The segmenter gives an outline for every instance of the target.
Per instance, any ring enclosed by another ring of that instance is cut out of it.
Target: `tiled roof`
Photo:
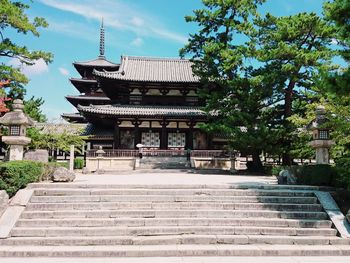
[[[100,105],[83,106],[79,105],[78,110],[83,113],[88,113],[109,115],[118,116],[129,116],[152,117],[205,117],[208,115],[203,111],[198,108],[194,107],[172,106],[151,106],[129,105]]]
[[[106,102],[110,101],[110,98],[109,98],[105,96],[91,96],[83,95],[80,95],[76,96],[66,96],[65,98],[68,100],[74,99],[77,100],[87,100],[102,101],[106,101]]]
[[[147,82],[164,82],[187,83],[195,83],[199,82],[199,78],[193,74],[192,67],[192,62],[186,59],[174,58],[156,58],[142,57],[122,56],[119,71],[102,71],[94,70],[94,74],[97,76],[113,79]]]
[[[107,60],[103,57],[97,57],[99,58],[90,61],[82,62],[75,62],[72,64],[77,65],[85,66],[98,67],[118,67],[119,65],[120,64],[116,64]]]
[[[36,123],[35,126],[37,128],[43,133],[58,134],[66,133],[80,135],[85,129],[87,125],[88,124],[75,124],[67,123],[69,124],[63,123],[57,123],[59,124],[53,123]]]
[[[106,127],[102,127],[98,125],[95,125],[91,123],[88,123],[83,133],[81,134],[84,136],[92,136],[101,138],[103,137],[110,138],[110,137],[112,138],[114,134],[114,129],[112,128]]]
[[[73,83],[73,82],[88,83],[97,83],[97,80],[91,79],[74,78],[73,78],[68,79]]]

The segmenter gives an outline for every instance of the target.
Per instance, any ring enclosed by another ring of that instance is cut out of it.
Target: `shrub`
[[[284,169],[283,166],[279,165],[272,165],[270,166],[264,166],[265,173],[269,175],[272,175],[277,176],[280,172],[281,171]]]
[[[75,160],[74,158],[74,169],[82,169],[84,166],[84,161],[85,160],[81,159],[76,158]]]
[[[350,189],[350,156],[345,156],[338,158],[335,160],[336,168],[338,175],[338,177],[336,181],[337,186],[342,186],[340,187],[348,188],[349,191]]]
[[[335,186],[335,181],[337,177],[337,172],[335,168],[330,165],[324,164],[319,164],[317,165],[294,166],[293,166],[288,169],[294,174],[297,179],[297,183],[300,184],[306,185],[327,186]]]
[[[40,181],[42,177],[43,169],[43,164],[39,162],[29,161],[11,161],[0,164],[0,189],[4,190],[8,193],[10,197],[14,195],[19,190],[26,187],[30,183]]]

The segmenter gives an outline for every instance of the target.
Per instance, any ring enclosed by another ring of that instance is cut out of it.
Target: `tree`
[[[21,73],[20,69],[11,66],[6,63],[5,58],[16,58],[22,63],[28,65],[33,65],[36,60],[43,59],[46,63],[50,63],[52,61],[53,55],[50,53],[42,51],[32,51],[25,46],[14,43],[9,37],[6,37],[6,33],[12,31],[16,31],[17,33],[26,35],[30,33],[34,36],[39,37],[38,29],[41,27],[47,27],[48,25],[44,18],[36,17],[34,19],[30,20],[25,12],[30,6],[19,1],[4,0],[0,0],[0,36],[1,40],[0,47],[0,57],[4,59],[0,64],[0,80],[11,80],[10,89],[11,87],[11,98],[23,98],[25,91],[24,85],[28,83],[27,77]]]
[[[10,99],[6,97],[6,93],[3,88],[11,83],[9,82],[11,81],[6,80],[8,81],[0,81],[0,116],[1,116],[5,113],[9,111],[9,108],[7,107],[5,102],[10,100]]]
[[[216,0],[202,0],[206,9],[195,10],[193,16],[186,17],[186,22],[196,22],[199,27],[199,32],[190,36],[189,43],[180,51],[180,55],[191,54],[194,73],[200,77],[201,83],[200,95],[206,100],[205,110],[214,117],[203,127],[210,133],[223,133],[229,138],[231,147],[235,149],[247,152],[253,156],[253,166],[258,170],[262,169],[259,155],[264,148],[268,146],[268,141],[272,132],[265,122],[266,118],[269,114],[269,110],[265,104],[265,99],[270,95],[268,90],[261,87],[260,77],[254,74],[254,68],[246,62],[254,56],[254,46],[251,39],[255,32],[254,26],[251,21],[258,16],[257,7],[265,0],[249,0],[245,1],[231,0],[222,1]]]
[[[327,88],[335,93],[342,95],[348,95],[350,91],[350,70],[349,66],[350,58],[350,2],[347,0],[335,0],[331,2],[327,1],[324,5],[324,12],[326,17],[329,21],[335,25],[336,33],[334,40],[343,48],[339,52],[347,65],[340,70],[331,72],[326,72],[326,75],[324,79]]]
[[[44,103],[44,100],[41,98],[37,98],[31,97],[30,99],[24,102],[24,112],[30,116],[33,119],[39,122],[46,122],[47,120],[46,116],[42,112],[40,108]]]
[[[78,146],[74,148],[76,152],[81,153],[82,148],[81,147],[85,144],[86,136],[81,136],[82,129],[78,128],[73,128],[68,126],[64,124],[60,124],[54,125],[47,124],[46,129],[35,127],[29,128],[27,131],[27,135],[32,139],[29,148],[34,149],[47,149],[53,151],[59,149],[66,152],[70,152],[70,146],[73,145]]]
[[[334,33],[334,28],[326,21],[314,13],[301,13],[296,15],[284,17],[277,17],[267,14],[265,18],[256,21],[259,28],[256,36],[256,40],[259,47],[257,54],[257,58],[263,65],[260,69],[259,73],[263,79],[264,85],[269,86],[273,91],[272,103],[276,111],[276,117],[280,124],[283,131],[279,140],[279,144],[282,145],[283,161],[283,165],[291,165],[292,159],[290,154],[292,141],[296,139],[293,135],[296,128],[288,119],[296,112],[303,113],[306,104],[296,100],[307,100],[307,94],[311,91],[315,92],[315,80],[320,76],[320,72],[330,70],[333,66],[331,61],[335,53],[330,47]]]

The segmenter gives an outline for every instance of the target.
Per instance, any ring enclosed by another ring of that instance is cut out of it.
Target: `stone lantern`
[[[102,147],[103,146],[99,146],[99,148],[96,152],[97,156],[97,168],[96,172],[100,174],[104,172],[101,168],[100,170],[100,160],[104,159],[103,158],[103,154],[104,156],[105,152]]]
[[[312,131],[313,136],[313,140],[308,144],[316,150],[316,164],[329,164],[329,150],[335,143],[330,138],[330,129],[323,126],[328,122],[328,120],[325,115],[326,111],[324,106],[318,106],[315,111],[316,115],[316,119],[315,119],[308,125],[308,129]]]
[[[32,140],[26,136],[26,131],[27,127],[34,125],[34,121],[23,112],[24,106],[22,100],[17,99],[13,101],[13,111],[7,113],[0,118],[0,124],[8,127],[8,136],[2,136],[2,141],[10,146],[10,152],[9,159],[10,161],[15,160],[22,160],[23,158],[24,146],[29,144]]]

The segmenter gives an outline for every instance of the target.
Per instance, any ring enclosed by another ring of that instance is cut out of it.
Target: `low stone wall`
[[[8,194],[4,190],[0,190],[0,216],[1,216],[7,207],[8,206],[9,198]]]
[[[232,163],[230,158],[224,158],[204,157],[192,157],[191,160],[191,166],[197,169],[215,169],[230,170],[231,168],[231,163]]]
[[[135,162],[136,158],[132,157],[118,157],[112,158],[114,157],[104,158],[89,157],[87,158],[86,159],[86,168],[90,171],[92,172],[97,170],[98,168],[105,171],[128,170],[134,170],[135,168]]]

